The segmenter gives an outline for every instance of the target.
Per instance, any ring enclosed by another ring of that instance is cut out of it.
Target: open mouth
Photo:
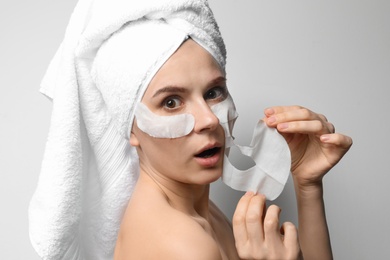
[[[222,149],[219,147],[213,147],[215,148],[208,149],[196,155],[195,156],[195,157],[202,158],[209,158],[213,156],[218,153]]]

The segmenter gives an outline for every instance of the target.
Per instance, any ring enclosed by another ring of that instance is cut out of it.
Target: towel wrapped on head
[[[173,54],[186,39],[190,37],[211,53],[224,71],[226,53],[223,41],[207,1],[201,0],[147,0],[141,1],[109,0],[80,0],[71,17],[63,42],[52,61],[42,82],[41,92],[53,100],[53,109],[49,134],[37,188],[30,203],[29,214],[31,240],[35,249],[43,259],[112,259],[121,218],[138,176],[139,166],[136,151],[129,145],[128,138],[131,128],[136,103],[140,101],[151,79],[168,58]]]

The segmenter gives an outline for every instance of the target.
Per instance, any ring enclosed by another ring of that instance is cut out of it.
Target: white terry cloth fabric
[[[41,91],[53,101],[53,109],[50,129],[38,184],[29,207],[30,237],[34,248],[43,259],[87,259],[96,260],[113,258],[113,252],[122,215],[138,176],[138,158],[134,148],[130,147],[128,140],[136,102],[141,99],[147,85],[155,73],[188,36],[195,40],[211,53],[223,69],[225,65],[225,47],[207,1],[197,0],[146,0],[140,1],[118,0],[80,0],[71,17],[63,42],[52,61],[42,82]]]

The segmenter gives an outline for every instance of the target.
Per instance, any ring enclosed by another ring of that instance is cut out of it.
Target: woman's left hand
[[[276,128],[285,138],[291,151],[292,161],[291,170],[294,177],[300,185],[315,185],[321,182],[324,175],[335,165],[336,165],[352,145],[352,139],[346,135],[335,133],[335,128],[333,124],[329,123],[324,115],[318,114],[308,109],[298,106],[279,106],[266,109],[264,113],[266,117],[264,120],[268,126]]]

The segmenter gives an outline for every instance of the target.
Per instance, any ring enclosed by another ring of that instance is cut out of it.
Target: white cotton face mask
[[[256,165],[246,170],[238,170],[230,161],[226,151],[225,153],[222,179],[225,184],[236,190],[257,192],[265,195],[267,199],[272,200],[276,199],[282,191],[287,181],[289,175],[291,163],[291,158],[289,148],[283,137],[278,133],[276,129],[270,129],[262,120],[257,124],[254,131],[250,146],[240,146],[235,144],[232,135],[232,131],[235,120],[238,116],[232,99],[230,95],[225,100],[210,107],[218,119],[225,132],[225,147],[227,152],[231,146],[237,147],[243,155],[250,156]],[[182,114],[171,116],[162,116],[155,114],[148,109],[146,105],[139,103],[135,112],[138,128],[149,135],[156,138],[176,138],[183,137],[192,132],[195,124],[195,120],[193,114]]]

